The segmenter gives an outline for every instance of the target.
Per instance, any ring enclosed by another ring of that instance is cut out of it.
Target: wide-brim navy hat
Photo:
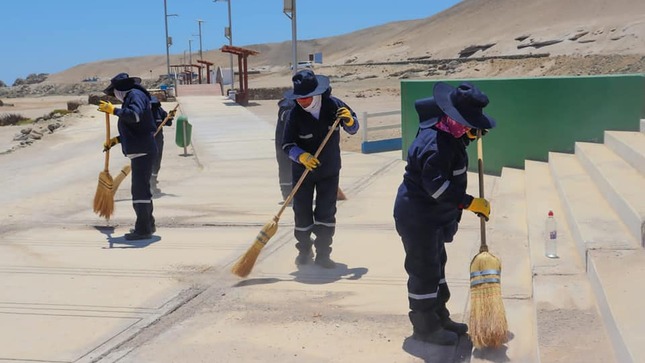
[[[298,72],[292,77],[293,89],[289,90],[284,93],[284,98],[293,99],[304,98],[322,94],[329,88],[330,81],[328,77],[320,75],[315,75],[313,71],[306,69]]]
[[[125,91],[132,89],[136,85],[141,83],[141,78],[137,77],[131,77],[126,73],[120,73],[111,79],[110,84],[103,92],[107,95],[114,96],[114,90]]]
[[[496,120],[483,113],[483,109],[488,105],[489,101],[488,97],[475,86],[471,83],[465,82],[461,84],[456,88],[444,82],[439,82],[434,85],[433,93],[434,100],[441,111],[457,122],[468,127],[478,129],[490,129],[496,127]]]
[[[434,97],[429,97],[421,99],[415,101],[415,108],[417,113],[419,117],[419,121],[420,127],[427,127],[431,126],[435,124],[439,121],[439,118],[443,115],[443,111],[440,109],[435,100]]]

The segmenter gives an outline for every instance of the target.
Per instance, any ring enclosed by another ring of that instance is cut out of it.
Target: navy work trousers
[[[335,230],[335,221],[337,193],[339,182],[339,173],[325,176],[317,174],[315,170],[309,173],[294,196],[293,207],[295,218],[295,224],[294,235],[297,241],[296,247],[301,253],[310,250],[313,244],[316,248],[316,255],[329,256],[331,252],[331,246]],[[300,175],[293,178],[293,187],[297,182]],[[311,236],[312,232],[316,237],[312,242]],[[315,208],[313,204],[315,192]]]

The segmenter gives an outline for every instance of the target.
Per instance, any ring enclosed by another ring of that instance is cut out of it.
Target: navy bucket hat
[[[290,99],[304,98],[322,94],[329,88],[329,78],[321,75],[315,75],[313,71],[306,69],[298,72],[292,77],[293,89],[285,92],[284,97]]]
[[[490,129],[496,127],[496,121],[490,117],[483,113],[483,109],[488,105],[489,101],[488,97],[475,86],[471,83],[465,82],[455,88],[444,82],[439,82],[434,85],[433,94],[437,106],[448,116],[459,123],[465,126],[477,129]]]
[[[110,84],[103,92],[107,95],[114,96],[114,90],[125,91],[132,89],[136,85],[141,84],[141,78],[137,77],[131,77],[126,73],[120,73],[111,79]]]

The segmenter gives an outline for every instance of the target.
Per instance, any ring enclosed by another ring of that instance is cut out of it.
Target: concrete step
[[[589,263],[588,275],[594,290],[605,326],[611,339],[618,362],[645,362],[645,335],[643,331],[643,323],[645,319],[645,310],[643,304],[645,293],[641,287],[642,276],[645,276],[645,250],[640,249],[636,250],[623,250],[617,251],[599,250],[589,251],[588,259]]]
[[[645,133],[639,132],[613,131],[605,131],[605,144],[639,172],[645,176]]]
[[[532,298],[532,275],[530,266],[528,241],[527,237],[524,171],[518,169],[504,168],[501,176],[493,193],[490,197],[492,208],[490,222],[486,223],[488,250],[502,261],[502,293],[511,339],[506,345],[507,349],[505,353],[509,360],[515,362],[538,362],[537,337],[537,328],[535,310]],[[498,352],[482,352],[474,357],[470,362],[488,361]]]
[[[565,217],[575,241],[580,255],[586,258],[587,250],[602,249],[612,250],[633,249],[640,248],[634,237],[630,234],[625,225],[598,189],[592,179],[585,171],[576,155],[550,152],[549,157],[549,165],[562,205]]]
[[[533,273],[533,297],[537,318],[537,340],[540,362],[615,362],[613,348],[603,325],[593,291],[585,273],[584,260],[579,254],[565,218],[563,209],[547,162],[525,161],[526,205],[526,211],[531,265]],[[549,210],[553,210],[557,223],[558,238],[557,242],[558,258],[554,259],[545,257],[545,220]]]
[[[583,166],[577,156],[568,154],[549,153],[549,164],[555,184],[563,204],[563,209],[580,254],[585,260],[586,272],[598,305],[602,319],[618,362],[638,362],[643,361],[642,349],[645,337],[642,333],[642,324],[644,320],[642,310],[642,290],[636,281],[643,275],[645,253],[636,239],[631,234],[619,215],[612,208]]]
[[[576,142],[575,153],[588,174],[591,176],[598,188],[628,228],[630,232],[641,244],[645,246],[645,196],[642,191],[645,186],[645,177],[605,145],[601,144]]]

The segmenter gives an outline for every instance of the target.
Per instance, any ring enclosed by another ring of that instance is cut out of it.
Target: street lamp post
[[[292,27],[292,76],[297,72],[297,63],[298,65],[297,56],[297,41],[296,18],[296,0],[284,0],[284,7],[283,11],[285,15],[291,19]]]
[[[200,60],[203,60],[202,45],[202,34],[201,25],[204,21],[200,19],[197,19],[199,30],[199,48]]]
[[[233,47],[232,32],[232,28],[231,5],[231,0],[213,0],[214,2],[223,1],[227,1],[228,5],[228,26],[225,30],[225,36],[229,41],[229,45]],[[230,68],[231,88],[234,88],[235,83],[234,80],[233,58],[233,54],[229,52]]]
[[[194,40],[190,39],[188,40],[189,44],[189,63],[191,74],[191,79],[192,77],[192,41]]]
[[[171,73],[170,70],[170,66],[169,49],[172,44],[172,38],[169,37],[168,28],[168,17],[171,16],[178,16],[178,14],[168,14],[167,11],[167,0],[164,0],[164,17],[165,23],[166,53],[167,73],[167,77],[170,77]]]

